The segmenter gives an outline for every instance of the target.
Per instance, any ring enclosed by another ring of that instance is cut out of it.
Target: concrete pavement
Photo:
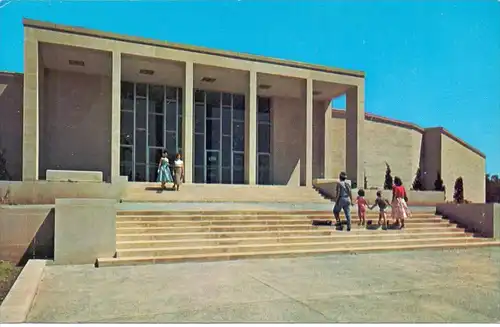
[[[375,253],[358,255],[344,255],[206,263],[193,263],[128,267],[94,268],[90,266],[47,266],[35,301],[28,318],[29,322],[286,322],[493,322],[500,321],[500,247],[480,249]]]

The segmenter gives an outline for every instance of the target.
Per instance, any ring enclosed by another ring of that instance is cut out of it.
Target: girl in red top
[[[392,218],[395,219],[395,224],[400,225],[400,229],[405,227],[405,219],[411,216],[410,212],[407,205],[407,198],[406,191],[404,187],[400,178],[396,176],[394,179],[392,203]]]
[[[356,200],[356,202],[358,206],[358,215],[359,221],[358,225],[365,225],[366,213],[366,209],[368,205],[367,201],[364,199],[365,194],[364,190],[360,189],[358,192],[358,196]]]

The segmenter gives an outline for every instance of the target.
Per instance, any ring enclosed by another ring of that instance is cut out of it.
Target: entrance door
[[[174,159],[176,153],[181,152],[182,136],[182,89],[160,85],[151,85],[138,83],[122,82],[121,99],[121,139],[120,174],[128,176],[130,181],[144,182],[148,181],[152,182],[156,181],[157,170],[159,159],[164,149],[168,151],[170,160]]]

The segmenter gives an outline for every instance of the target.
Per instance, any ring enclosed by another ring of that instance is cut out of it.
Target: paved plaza
[[[205,263],[191,263],[127,267],[95,268],[91,266],[47,266],[36,298],[28,318],[30,322],[283,322],[500,322],[500,247],[462,250],[398,252],[352,255],[344,255]]]

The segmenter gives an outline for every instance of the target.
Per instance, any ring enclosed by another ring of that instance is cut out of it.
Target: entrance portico
[[[362,180],[361,138],[364,115],[364,74],[264,58],[182,46],[109,34],[25,20],[25,68],[23,158],[23,180],[37,180],[43,177],[46,169],[89,170],[102,170],[106,179],[112,182],[121,175],[128,175],[130,180],[154,181],[158,155],[164,148],[171,154],[181,152],[184,157],[186,182],[202,183],[311,185],[313,178],[326,177],[325,166],[328,159],[324,154],[328,142],[325,138],[325,121],[331,99],[347,93],[347,172],[353,181]],[[75,94],[61,105],[62,90]],[[76,118],[72,111],[79,111],[90,120]],[[58,127],[50,129],[57,124],[70,124],[72,128]],[[98,137],[94,134],[107,133],[108,137]],[[57,116],[59,121],[50,121]]]

